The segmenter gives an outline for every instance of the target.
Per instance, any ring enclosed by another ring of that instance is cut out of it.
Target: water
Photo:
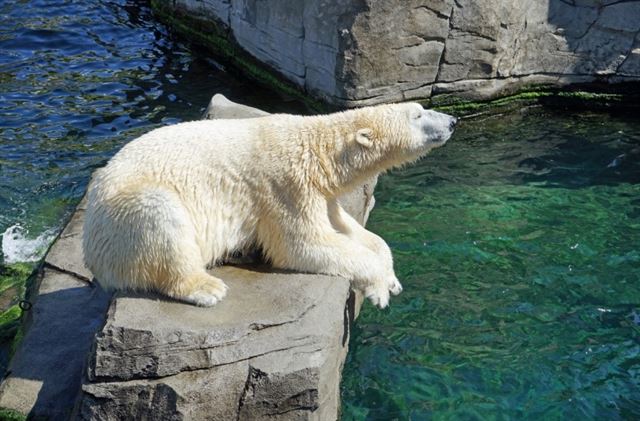
[[[393,249],[398,275],[406,289],[384,312],[366,305],[356,324],[342,386],[344,419],[533,419],[638,419],[640,412],[640,120],[601,114],[554,112],[536,111],[463,122],[450,142],[414,166],[382,178],[377,188],[377,203],[368,227],[384,237]]]
[[[301,105],[227,73],[220,63],[196,57],[206,57],[171,36],[164,26],[156,22],[147,4],[140,1],[110,0],[77,1],[67,0],[1,0],[0,5],[0,236],[0,368],[7,363],[1,347],[12,339],[16,331],[15,316],[21,314],[16,304],[24,293],[25,278],[45,252],[84,193],[90,174],[132,138],[157,126],[199,118],[214,93],[219,92],[234,100],[250,104],[272,112],[287,111],[304,111]]]
[[[342,385],[343,419],[514,419],[637,418],[640,414],[640,184],[640,124],[632,118],[536,110],[481,120],[464,121],[450,143],[416,165],[381,178],[377,193],[377,204],[368,226],[390,242],[405,291],[393,299],[390,310],[379,311],[366,304],[357,322]],[[206,56],[170,36],[154,19],[145,3],[124,0],[100,1],[6,0],[0,3],[0,233],[4,233],[0,266],[0,303],[3,321],[12,315],[30,264],[41,256],[83,193],[90,174],[130,139],[156,126],[197,118],[214,92],[269,111],[303,112],[302,106],[226,73],[221,64],[197,58]],[[0,340],[11,336],[0,328]]]
[[[190,49],[170,37],[165,28],[157,23],[146,5],[132,1],[99,1],[5,0],[0,5],[0,234],[18,224],[29,233],[27,239],[34,239],[51,228],[60,229],[60,222],[83,194],[90,173],[125,143],[139,134],[159,125],[198,118],[215,92],[271,110],[300,108],[299,104],[286,103],[276,95],[226,73],[217,64],[196,58]],[[3,253],[6,260],[16,260],[4,247]]]

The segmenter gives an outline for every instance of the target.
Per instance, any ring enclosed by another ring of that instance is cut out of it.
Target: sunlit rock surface
[[[175,12],[179,22],[181,14],[214,23],[245,51],[301,88],[334,104],[353,106],[447,95],[470,99],[486,99],[534,86],[560,86],[584,82],[613,83],[640,80],[640,2],[607,0],[546,0],[531,2],[495,0],[317,0],[298,2],[206,0],[156,0],[156,4]]]

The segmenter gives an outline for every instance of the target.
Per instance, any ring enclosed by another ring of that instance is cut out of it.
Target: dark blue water
[[[270,111],[297,110],[301,107],[247,81],[233,77],[215,62],[198,59],[191,49],[170,36],[165,27],[156,22],[144,2],[118,0],[108,1],[5,0],[0,3],[0,234],[19,223],[18,247],[35,247],[47,242],[30,243],[21,240],[34,239],[45,232],[48,239],[55,233],[64,217],[83,194],[90,173],[129,140],[155,126],[199,118],[212,95],[218,91],[235,100],[253,104]],[[33,257],[29,250],[10,249],[8,260]]]

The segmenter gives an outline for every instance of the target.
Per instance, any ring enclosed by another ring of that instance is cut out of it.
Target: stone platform
[[[219,267],[212,271],[230,286],[227,297],[212,308],[201,308],[149,294],[119,293],[112,295],[103,291],[83,264],[81,246],[84,205],[82,201],[73,216],[44,259],[37,286],[29,298],[34,305],[25,318],[25,336],[0,387],[0,407],[13,410],[32,418],[57,420],[72,419],[101,420],[148,419],[159,420],[254,419],[297,420],[306,419],[329,420],[338,417],[340,375],[347,351],[350,327],[361,305],[361,297],[350,289],[348,280],[329,276],[275,271],[259,264]],[[375,179],[340,200],[353,217],[364,223],[372,206]],[[258,117],[265,112],[233,103],[217,94],[205,114],[206,118]]]

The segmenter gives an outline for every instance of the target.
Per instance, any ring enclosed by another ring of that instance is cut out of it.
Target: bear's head
[[[416,160],[434,148],[441,146],[450,138],[456,125],[457,119],[449,115],[425,109],[418,103],[404,103],[367,107],[329,115],[307,118],[301,120],[312,124],[303,132],[312,134],[310,144],[318,163],[318,173],[312,177],[317,188],[331,194],[347,191],[372,177],[393,167],[399,166]]]
[[[427,153],[432,149],[444,145],[453,133],[457,121],[456,117],[430,110],[425,110],[419,103],[404,103],[378,106],[362,109],[361,118],[357,119],[356,133],[353,138],[354,144],[351,149],[353,161],[358,161],[363,167],[370,167],[375,172],[383,171],[392,167],[414,161]]]
[[[411,143],[410,148],[414,150],[417,154],[421,155],[436,147],[442,146],[451,136],[457,123],[457,119],[449,115],[431,110],[425,110],[419,103],[407,104],[406,116],[408,115],[412,132]]]

